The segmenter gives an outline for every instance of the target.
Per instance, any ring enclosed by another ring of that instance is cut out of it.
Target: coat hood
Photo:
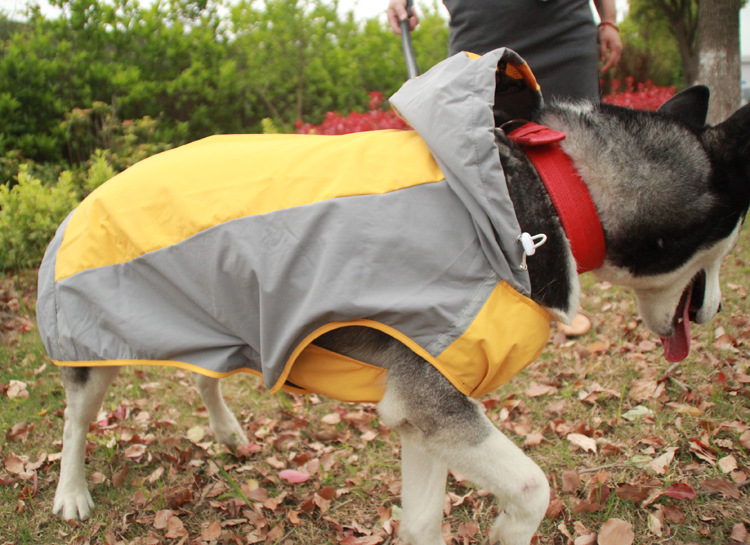
[[[421,76],[407,81],[390,99],[391,105],[423,138],[451,187],[470,213],[486,256],[499,276],[508,279],[519,292],[530,295],[529,274],[521,268],[523,249],[517,241],[521,231],[507,188],[495,136],[496,119],[531,119],[533,112],[544,103],[539,87],[526,62],[511,49],[501,48],[479,57],[463,52],[446,59]]]

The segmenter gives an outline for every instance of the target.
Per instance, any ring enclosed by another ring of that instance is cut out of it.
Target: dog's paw
[[[212,430],[217,440],[231,449],[234,450],[242,446],[248,445],[249,441],[244,431],[235,418],[233,422],[227,422],[226,425],[218,426],[212,426]]]
[[[65,520],[77,519],[82,520],[86,520],[89,516],[94,503],[88,490],[85,486],[81,488],[66,490],[59,488],[56,493],[53,506],[53,513],[60,516]]]
[[[488,545],[529,545],[537,527],[530,527],[524,524],[519,524],[519,521],[513,519],[503,512],[497,518],[493,524],[489,532]]]

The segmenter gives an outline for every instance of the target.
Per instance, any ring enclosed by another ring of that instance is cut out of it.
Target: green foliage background
[[[118,119],[130,120],[148,117],[158,122],[153,139],[175,145],[216,133],[260,132],[262,119],[271,118],[278,127],[289,129],[297,119],[318,124],[328,110],[365,110],[369,91],[381,91],[388,97],[405,81],[406,73],[400,42],[383,21],[356,21],[351,14],[340,16],[336,3],[317,0],[241,0],[229,3],[224,0],[168,0],[141,7],[135,0],[52,0],[62,14],[51,20],[32,8],[27,25],[0,20],[0,156],[16,150],[25,158],[40,162],[64,162],[73,167],[86,161],[97,148],[105,148],[109,134],[101,119],[92,118],[87,132],[75,119],[75,112],[108,105]],[[414,33],[414,46],[424,70],[445,57],[447,50],[447,27],[434,6],[423,6],[421,30]]]
[[[620,61],[613,72],[612,77],[621,79],[632,77],[637,81],[651,80],[655,84],[661,86],[682,86],[682,63],[678,45],[669,22],[664,14],[649,0],[629,0],[628,17],[620,24],[621,36],[625,47]]]

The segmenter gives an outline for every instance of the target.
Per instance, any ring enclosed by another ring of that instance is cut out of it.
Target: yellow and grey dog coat
[[[372,327],[393,336],[434,365],[463,393],[477,398],[507,381],[537,356],[547,340],[549,315],[523,294],[528,294],[528,276],[520,267],[522,255],[515,240],[520,232],[506,189],[493,134],[492,107],[496,66],[516,54],[502,49],[473,61],[463,54],[448,59],[394,95],[392,102],[417,131],[379,131],[341,136],[275,135],[230,135],[207,138],[143,160],[95,190],[61,225],[45,256],[40,271],[37,317],[44,344],[54,362],[62,367],[142,364],[176,366],[218,378],[244,370],[261,375],[270,390],[312,391],[345,401],[379,401],[384,391],[386,370],[319,348],[311,343],[326,331],[353,325]],[[441,133],[425,137],[422,122],[446,124]]]

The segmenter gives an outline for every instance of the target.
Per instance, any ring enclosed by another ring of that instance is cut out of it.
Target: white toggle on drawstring
[[[526,232],[524,232],[518,236],[517,241],[521,243],[524,251],[523,258],[520,268],[523,270],[527,270],[527,266],[526,259],[527,257],[535,254],[537,248],[538,248],[547,242],[547,238],[546,234],[538,234],[533,236]]]

